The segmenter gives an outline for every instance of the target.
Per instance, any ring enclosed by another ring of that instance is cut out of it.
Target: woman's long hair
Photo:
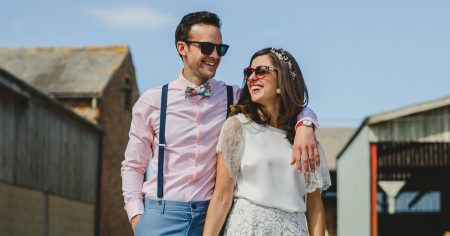
[[[269,56],[275,68],[278,70],[277,77],[278,88],[280,88],[281,92],[278,96],[280,96],[280,112],[277,119],[277,127],[287,132],[286,137],[292,145],[295,137],[295,125],[297,121],[297,115],[307,106],[308,100],[308,92],[298,63],[290,53],[283,49],[264,48],[253,55],[250,61],[250,65],[255,58],[259,56],[265,55]],[[240,98],[236,106],[236,113],[242,112],[243,114],[258,124],[269,125],[270,123],[270,115],[265,112],[260,105],[252,101],[250,93],[246,81],[244,83]]]

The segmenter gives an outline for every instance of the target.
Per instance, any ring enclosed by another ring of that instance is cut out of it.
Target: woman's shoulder
[[[238,114],[228,117],[229,118],[225,121],[224,126],[228,123],[228,125],[236,126],[241,127],[246,127],[253,124],[254,122],[248,117],[242,113],[238,113]]]
[[[240,123],[247,123],[251,120],[242,113],[239,113],[234,116],[229,117],[231,118],[235,117],[235,119],[239,120]]]
[[[241,113],[240,113],[233,116],[228,117],[226,121],[225,121],[223,125],[223,129],[227,130],[229,129],[233,130],[240,129],[242,128],[242,124],[245,123],[245,120],[243,119],[247,118]]]

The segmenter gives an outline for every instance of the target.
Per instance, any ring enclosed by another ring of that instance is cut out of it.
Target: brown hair
[[[210,25],[217,27],[219,30],[221,27],[221,22],[219,16],[214,13],[206,11],[198,11],[200,12],[196,12],[190,13],[184,16],[179,23],[176,29],[175,34],[175,47],[178,41],[185,41],[189,40],[189,34],[191,29],[193,25],[199,24],[203,24]]]
[[[287,132],[286,137],[292,145],[295,137],[295,125],[297,121],[297,115],[307,106],[308,100],[308,92],[298,63],[290,53],[282,49],[265,48],[258,51],[251,57],[250,65],[255,58],[264,55],[268,55],[270,58],[274,66],[278,69],[277,78],[278,87],[281,89],[280,109],[280,113],[277,119],[277,127]],[[270,119],[270,115],[265,113],[259,104],[252,101],[247,84],[244,79],[244,83],[240,98],[236,106],[236,113],[242,113],[258,124],[269,125]],[[284,54],[284,58],[280,59],[274,52],[280,55]]]

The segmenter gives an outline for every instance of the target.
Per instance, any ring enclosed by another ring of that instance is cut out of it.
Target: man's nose
[[[214,47],[213,51],[212,52],[209,56],[212,57],[216,58],[220,58],[220,57],[217,50],[218,50],[217,47]]]

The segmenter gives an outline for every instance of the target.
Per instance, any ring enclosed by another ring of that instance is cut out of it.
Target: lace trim
[[[315,173],[309,174],[305,174],[306,188],[307,193],[311,193],[315,191],[315,190],[319,188],[321,192],[327,190],[330,186],[331,188],[331,180],[329,174],[324,176],[323,175],[321,171],[317,170]]]
[[[316,189],[320,189],[321,192],[326,190],[330,187],[332,186],[331,179],[329,172],[327,160],[325,154],[323,147],[319,141],[318,144],[318,148],[320,155],[320,164],[319,168],[316,169],[315,173],[307,174],[305,174],[306,189],[307,193],[311,193],[315,191]]]
[[[244,146],[245,142],[243,132],[242,124],[237,117],[234,116],[227,119],[223,125],[219,138],[216,150],[218,153],[221,152],[224,158],[225,164],[228,170],[230,177],[237,181],[238,175],[239,175],[241,162],[244,150]]]

